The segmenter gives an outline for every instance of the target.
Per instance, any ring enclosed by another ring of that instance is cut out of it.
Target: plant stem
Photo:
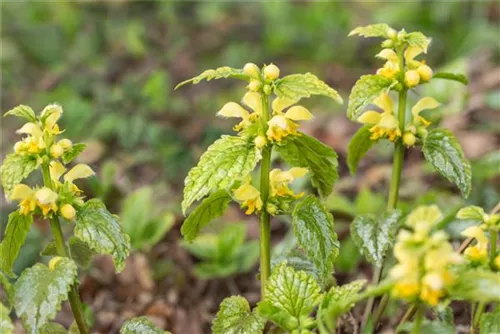
[[[473,320],[472,326],[470,326],[474,328],[474,331],[476,327],[477,328],[480,322],[481,317],[486,305],[487,304],[483,302],[479,302],[477,307],[475,313]]]
[[[424,316],[425,311],[425,307],[423,305],[419,305],[417,309],[416,317],[415,320],[412,332],[414,334],[418,334],[421,332],[421,328]]]
[[[491,229],[490,234],[490,241],[491,247],[490,245],[489,263],[492,270],[495,270],[495,263],[494,263],[497,251],[497,247],[498,231],[492,231]]]
[[[260,215],[260,269],[261,291],[261,298],[265,298],[265,290],[270,273],[270,216],[266,208],[267,202],[269,195],[269,177],[271,162],[271,154],[272,146],[269,144],[262,149],[262,157],[260,171],[260,190],[263,206]],[[267,127],[267,123],[269,119],[269,104],[267,95],[262,94],[262,127],[265,135]]]
[[[68,297],[75,320],[76,323],[81,334],[85,334],[90,333],[86,322],[84,313],[77,286],[73,285],[68,293]],[[50,226],[53,236],[56,248],[57,254],[62,257],[69,257],[61,227],[57,217],[51,216],[49,219]],[[50,177],[50,172],[48,164],[43,164],[42,167],[43,178],[45,186],[53,190],[53,183]]]

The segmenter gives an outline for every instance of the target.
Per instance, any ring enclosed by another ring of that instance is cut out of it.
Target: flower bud
[[[418,85],[420,80],[420,76],[418,72],[415,70],[410,70],[405,73],[405,84],[410,88],[414,87]]]
[[[494,260],[494,264],[497,270],[500,270],[500,255],[499,255],[497,256],[496,256]]]
[[[265,86],[264,84],[263,91],[266,95],[270,95],[272,92],[272,88],[271,86],[266,84]]]
[[[275,80],[276,79],[279,77],[280,72],[279,68],[275,65],[273,64],[269,64],[271,65],[267,65],[264,69],[264,75],[265,79]]]
[[[423,139],[426,138],[427,134],[428,134],[428,130],[424,127],[421,127],[417,128],[417,131],[418,137]]]
[[[259,91],[262,86],[262,83],[258,80],[252,80],[248,86],[248,89],[253,92],[255,92]]]
[[[243,71],[244,73],[252,78],[256,79],[260,78],[260,71],[257,65],[253,63],[248,63],[244,65]]]
[[[76,215],[76,211],[74,207],[72,205],[68,204],[64,204],[61,208],[60,210],[61,214],[64,218],[68,220],[72,220],[75,216]]]
[[[392,28],[388,28],[387,33],[388,38],[393,39],[393,41],[396,37],[397,39],[397,32],[396,30]]]
[[[415,145],[416,139],[416,138],[414,134],[410,132],[406,132],[403,136],[403,141],[406,146],[411,147]]]
[[[274,215],[276,214],[278,210],[277,206],[271,203],[267,203],[266,208],[266,210],[269,214]]]
[[[70,149],[72,146],[73,145],[71,140],[67,139],[61,139],[57,144],[61,146],[64,150]]]
[[[51,146],[50,151],[50,155],[54,158],[58,158],[63,155],[64,151],[63,146],[62,148],[59,144],[55,144]]]
[[[425,65],[420,65],[417,69],[417,71],[419,75],[421,80],[425,82],[430,80],[432,77],[433,73],[432,69],[428,66],[424,64]]]
[[[260,135],[254,139],[255,146],[260,149],[264,147],[266,145],[267,141],[265,137]]]

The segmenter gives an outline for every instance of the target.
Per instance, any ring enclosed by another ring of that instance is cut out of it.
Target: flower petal
[[[302,106],[293,106],[286,112],[284,116],[290,119],[295,121],[310,120],[313,116],[309,111],[309,110]]]
[[[241,118],[244,120],[248,120],[249,118],[249,112],[241,106],[238,104],[234,102],[230,102],[226,104],[218,111],[217,115],[224,117],[234,117]]]
[[[19,184],[14,186],[13,190],[10,196],[10,200],[22,200],[30,196],[35,192],[30,187],[24,184]]]
[[[440,106],[441,104],[433,98],[431,97],[425,97],[421,99],[420,99],[411,109],[413,117],[417,117],[422,110],[430,109],[434,109]]]
[[[394,103],[393,101],[387,93],[383,93],[373,101],[373,103],[386,112],[394,113]]]
[[[368,111],[364,113],[356,120],[359,122],[365,124],[376,124],[380,121],[381,117],[381,115],[379,112],[373,111]]]
[[[40,137],[42,133],[40,126],[38,124],[30,122],[25,124],[19,129],[16,132],[20,134],[28,134],[33,136],[34,137]]]
[[[272,103],[272,108],[273,112],[278,113],[289,107],[295,103],[297,101],[288,99],[281,98],[277,97],[279,98],[275,98]]]
[[[93,170],[87,165],[85,164],[79,164],[75,166],[69,171],[69,172],[64,175],[64,180],[69,182],[72,183],[75,179],[86,178],[91,176],[95,174]]]
[[[399,62],[398,56],[397,55],[395,51],[391,49],[384,49],[375,56],[382,59],[385,59],[392,62]]]
[[[477,239],[477,240],[480,245],[487,245],[488,243],[488,239],[485,234],[483,230],[478,226],[470,226],[461,233],[463,236],[470,237]]]
[[[298,167],[294,167],[290,169],[289,172],[293,177],[295,179],[305,176],[309,171],[307,168]]]
[[[243,103],[249,107],[256,113],[259,115],[263,114],[262,113],[262,98],[260,94],[255,92],[247,92],[244,96],[242,100]]]
[[[39,203],[42,204],[46,204],[55,203],[57,199],[58,195],[57,193],[46,187],[44,187],[36,191],[35,196]]]
[[[59,181],[60,177],[65,173],[67,169],[59,162],[57,161],[52,161],[50,164],[50,176],[53,181]]]
[[[407,63],[408,62],[409,62],[413,60],[413,59],[424,51],[423,49],[415,46],[411,46],[407,48],[404,53],[404,57]]]

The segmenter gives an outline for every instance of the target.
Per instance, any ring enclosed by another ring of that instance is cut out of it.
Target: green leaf
[[[37,160],[35,157],[27,155],[9,154],[4,160],[0,168],[0,172],[1,182],[5,192],[5,196],[9,196],[14,186],[20,183],[24,179],[30,175],[38,166]]]
[[[425,157],[440,174],[445,177],[451,182],[455,183],[461,191],[464,198],[469,196],[471,189],[471,167],[469,161],[465,158],[461,147],[453,134],[449,130],[443,129],[435,129],[430,131],[424,141],[424,144],[422,149]]]
[[[219,190],[219,191],[212,193],[208,198],[204,199],[200,205],[196,207],[194,211],[190,214],[184,222],[181,228],[181,233],[186,241],[191,241],[197,237],[201,229],[208,224],[212,220],[223,215],[228,206],[231,201],[231,198],[226,190]]]
[[[333,270],[334,261],[339,253],[339,243],[335,231],[333,217],[315,196],[309,195],[299,203],[296,206],[293,213],[293,229],[299,245],[305,250],[309,258],[313,261],[320,271],[321,280],[325,280],[330,277]]]
[[[29,122],[36,122],[37,120],[35,113],[31,107],[23,105],[20,105],[8,111],[4,114],[4,118],[6,116],[14,116],[22,118]]]
[[[287,99],[293,101],[298,101],[303,98],[307,98],[313,95],[320,95],[332,98],[334,100],[341,105],[344,102],[338,92],[314,75],[310,73],[304,74],[294,74],[286,76],[276,81],[274,89],[274,93],[280,98]]]
[[[355,174],[360,161],[367,152],[368,152],[375,142],[370,139],[371,133],[370,131],[371,125],[366,125],[358,129],[358,130],[353,136],[350,141],[348,145],[347,152],[347,162],[350,172],[353,176]]]
[[[8,308],[1,303],[0,304],[0,325],[1,333],[4,334],[12,334],[14,329],[14,326],[9,316],[10,312]]]
[[[197,84],[203,80],[209,81],[213,79],[234,78],[244,80],[249,80],[250,78],[248,75],[244,74],[242,69],[237,69],[225,66],[224,67],[220,67],[216,69],[212,69],[206,70],[199,75],[190,79],[184,81],[178,84],[175,88],[176,89],[189,83]]]
[[[386,24],[374,24],[372,25],[365,26],[361,27],[358,27],[351,31],[348,36],[359,35],[359,36],[368,37],[378,37],[389,38],[388,33],[389,29],[392,29]]]
[[[0,245],[0,269],[6,274],[10,276],[15,276],[13,272],[13,265],[25,240],[33,222],[33,218],[30,214],[26,216],[16,211],[10,214],[4,237]]]
[[[399,225],[399,220],[401,213],[396,210],[391,212],[386,213],[379,218],[369,214],[357,216],[351,224],[351,236],[361,252],[369,262],[377,266],[381,266],[382,263],[387,251],[391,248],[394,242],[396,232]]]
[[[480,333],[482,334],[495,333],[500,333],[500,309],[497,307],[495,311],[490,313],[486,313],[482,315],[480,323]]]
[[[311,180],[312,185],[316,188],[321,196],[326,197],[333,191],[333,187],[338,178],[338,166],[337,155],[333,149],[327,146],[316,139],[303,133],[296,136],[287,136],[282,142],[282,144],[276,147],[282,158],[289,164],[295,167],[306,167],[312,175]]]
[[[444,322],[438,321],[424,321],[420,329],[419,333],[432,334],[455,334],[456,332],[454,327],[452,324],[448,324]],[[407,333],[413,333],[414,323],[406,322],[397,328],[397,334],[402,332]]]
[[[0,298],[0,302],[5,303],[7,308],[9,309],[12,307],[14,296],[14,292],[13,285],[12,285],[7,277],[1,270],[0,273],[0,286],[3,289],[5,298],[1,299]]]
[[[476,220],[477,221],[483,222],[486,215],[486,214],[483,208],[476,206],[470,206],[463,208],[458,211],[456,217],[460,219]]]
[[[364,107],[373,102],[373,100],[382,94],[387,92],[398,82],[379,75],[364,75],[356,82],[349,97],[349,105],[347,111],[348,118],[355,121],[362,115]]]
[[[223,300],[221,304],[218,312],[213,322],[212,329],[212,334],[259,334],[263,333],[265,322],[259,315],[251,311],[248,301],[244,298],[240,296],[233,296]]]
[[[61,325],[57,323],[51,322],[52,323],[48,323],[42,326],[39,331],[40,334],[67,334],[67,330]]]
[[[420,32],[411,32],[413,33],[408,33],[405,39],[409,46],[416,47],[420,48],[426,53],[431,40],[422,33]]]
[[[36,264],[32,267],[25,270],[16,282],[14,286],[15,292],[15,300],[14,304],[17,315],[22,319],[24,327],[28,333],[35,334],[45,324],[50,320],[54,319],[61,306],[62,301],[66,300],[69,291],[77,276],[77,266],[70,258],[55,258],[56,262],[52,270],[41,263]]]
[[[85,150],[86,146],[86,144],[80,143],[75,143],[77,144],[73,144],[71,148],[64,153],[62,157],[63,164],[67,164],[71,162],[81,153]]]
[[[157,327],[146,317],[138,317],[126,321],[123,325],[120,330],[120,334],[165,334],[169,333]]]
[[[73,236],[69,238],[69,246],[71,257],[79,267],[85,269],[89,268],[93,258],[96,254],[90,247],[87,243],[76,237]]]
[[[468,80],[467,76],[466,76],[463,74],[454,73],[446,72],[438,72],[434,74],[433,74],[432,78],[434,78],[450,80],[459,82],[465,85],[467,85],[469,81]]]
[[[76,237],[85,242],[88,246],[99,254],[108,254],[112,256],[117,271],[120,272],[123,268],[125,264],[125,260],[129,254],[130,250],[130,237],[125,233],[116,216],[111,214],[100,200],[96,199],[91,199],[85,203],[83,207],[77,213],[76,223],[74,232]]]
[[[267,284],[266,289],[265,299],[258,303],[257,310],[260,315],[274,322],[283,329],[289,331],[296,329],[303,329],[303,326],[311,323],[310,313],[318,306],[321,301],[322,296],[320,287],[313,277],[302,271],[296,271],[284,262],[278,265],[274,270]]]
[[[479,180],[487,180],[495,177],[500,176],[500,150],[495,150],[483,156],[478,160],[474,161],[472,167],[472,173],[473,177]]]
[[[248,175],[255,167],[261,157],[257,148],[254,146],[253,141],[247,138],[232,136],[221,136],[223,137],[213,143],[201,157],[197,166],[191,169],[185,181],[184,196],[182,204],[182,209],[184,214],[189,206],[194,202],[209,194],[212,189],[224,189],[230,186],[235,180],[242,179]]]
[[[451,288],[449,292],[451,296],[472,301],[477,301],[486,303],[491,302],[500,302],[500,274],[489,271],[481,270],[468,270],[457,275],[457,283]]]

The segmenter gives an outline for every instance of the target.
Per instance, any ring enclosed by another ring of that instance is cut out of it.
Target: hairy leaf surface
[[[189,83],[197,84],[203,80],[209,81],[213,79],[232,78],[240,79],[244,80],[248,80],[250,79],[248,75],[244,74],[242,69],[237,69],[225,66],[224,67],[220,67],[216,69],[212,69],[206,70],[199,75],[190,79],[184,81],[178,84],[175,88],[176,89]]]
[[[307,98],[313,95],[320,95],[332,98],[334,100],[338,103],[344,103],[338,92],[314,75],[310,73],[305,74],[294,74],[286,76],[276,81],[274,92],[279,98],[287,99],[293,101],[298,101],[303,98]]]
[[[412,32],[407,34],[406,38],[406,42],[407,42],[409,46],[421,48],[426,54],[429,44],[430,46],[431,39],[425,36],[423,33],[419,32]]]
[[[14,116],[22,118],[29,122],[35,122],[37,121],[35,113],[31,107],[24,105],[20,105],[8,111],[4,114],[4,118],[6,116]]]
[[[358,27],[351,31],[348,36],[358,35],[364,37],[378,37],[389,38],[388,33],[389,29],[390,29],[389,25],[385,24],[371,24],[373,25],[361,26],[363,27]]]
[[[255,313],[251,311],[248,301],[244,298],[240,296],[233,296],[223,300],[221,304],[218,312],[212,324],[212,330],[213,334],[261,334],[264,328],[265,320]]]
[[[86,146],[86,144],[80,143],[75,143],[77,144],[73,144],[71,148],[63,154],[62,158],[63,164],[67,164],[74,160],[77,156],[85,150]]]
[[[371,125],[365,125],[359,129],[353,136],[350,141],[348,145],[347,152],[347,162],[350,172],[353,176],[355,174],[360,161],[373,145],[375,143],[370,139],[371,133],[370,131]]]
[[[364,75],[356,82],[349,97],[349,103],[347,113],[348,118],[355,121],[363,114],[364,107],[373,102],[375,98],[376,98],[383,93],[387,93],[397,82],[379,75]]]
[[[8,154],[4,160],[0,169],[0,176],[2,185],[6,196],[9,196],[14,186],[20,183],[24,179],[30,175],[38,166],[36,158],[28,155]]]
[[[483,208],[476,206],[467,206],[467,207],[460,209],[457,213],[456,217],[460,219],[465,219],[474,220],[482,222],[483,221],[486,214]]]
[[[11,277],[15,275],[12,270],[15,261],[19,254],[19,252],[25,241],[27,235],[33,222],[33,218],[30,214],[26,216],[16,211],[10,214],[4,237],[0,245],[0,270]]]
[[[157,327],[146,317],[138,317],[126,321],[120,330],[120,334],[165,334],[170,333]]]
[[[463,74],[454,73],[446,72],[438,72],[434,74],[433,74],[432,78],[434,78],[450,80],[459,82],[465,85],[469,84],[467,83],[469,82],[467,77]]]

